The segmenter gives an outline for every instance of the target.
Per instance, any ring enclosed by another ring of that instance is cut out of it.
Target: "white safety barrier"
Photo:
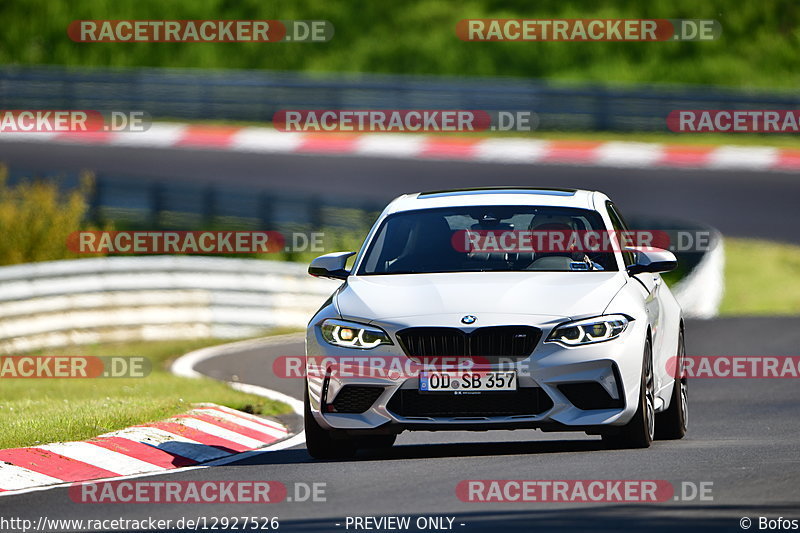
[[[257,335],[270,327],[304,327],[309,319],[338,285],[337,281],[317,279],[307,275],[307,265],[283,262],[245,259],[180,256],[150,256],[81,259],[25,264],[0,268],[0,353],[13,353],[53,347],[104,342],[202,337],[232,338]]]
[[[725,263],[724,244],[722,236],[718,234],[712,241],[710,249],[706,251],[698,265],[685,277],[673,286],[671,290],[680,304],[685,318],[699,318],[708,319],[716,316],[724,294],[724,267]]]
[[[45,348],[106,342],[207,337],[236,338],[258,335],[269,327],[303,327],[340,282],[308,276],[305,264],[261,260],[183,256],[145,256],[100,258],[33,263],[0,268],[0,353],[16,353]],[[684,317],[708,318],[715,315],[722,297],[724,257],[722,239],[718,239],[696,268],[672,289],[684,309]]]

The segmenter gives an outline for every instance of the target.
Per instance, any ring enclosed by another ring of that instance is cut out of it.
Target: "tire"
[[[669,408],[656,416],[656,438],[662,440],[676,440],[684,437],[688,428],[688,388],[687,379],[682,370],[685,356],[684,334],[682,329],[679,335],[675,381]]]
[[[652,347],[648,337],[645,345],[638,408],[633,418],[616,433],[608,433],[603,435],[603,441],[611,447],[616,448],[648,448],[654,439],[655,427],[655,416],[654,407],[655,403],[654,390],[654,380],[652,362]]]
[[[358,439],[358,448],[377,449],[387,449],[392,447],[396,441],[397,435],[391,434],[393,435],[373,435],[362,437]]]
[[[319,425],[314,418],[311,412],[308,391],[308,384],[306,383],[304,395],[304,424],[306,444],[307,451],[312,458],[317,459],[340,459],[353,457],[357,450],[357,446],[354,440],[336,432],[327,430]]]

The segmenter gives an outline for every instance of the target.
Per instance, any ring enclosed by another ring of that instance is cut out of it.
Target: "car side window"
[[[606,203],[608,214],[611,220],[612,226],[617,235],[621,235],[621,232],[625,232],[629,231],[627,226],[617,211],[615,206],[609,200]],[[633,253],[623,251],[622,254],[624,263],[626,267],[635,263],[635,258]]]

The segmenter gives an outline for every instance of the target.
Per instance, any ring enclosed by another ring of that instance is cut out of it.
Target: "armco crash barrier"
[[[787,172],[800,172],[800,152],[792,149],[770,147],[673,145],[641,142],[552,140],[481,136],[465,138],[456,136],[378,133],[337,134],[298,132],[284,132],[264,127],[239,127],[169,123],[155,123],[145,132],[102,132],[98,133],[40,132],[4,133],[0,141],[35,141],[52,144],[88,144],[100,146],[148,147],[220,150],[234,152],[320,154],[359,157],[417,158],[498,163],[594,166],[618,168],[694,168],[724,170],[736,169]]]
[[[37,349],[102,342],[203,337],[235,338],[256,335],[271,327],[303,327],[340,282],[309,277],[305,264],[261,260],[180,256],[149,256],[82,259],[25,264],[0,268],[0,353],[13,354]],[[693,271],[673,288],[686,317],[708,318],[715,315],[722,296],[724,258],[721,238],[717,237]]]
[[[307,274],[307,266],[293,263],[242,259],[181,256],[152,256],[79,259],[16,265],[0,268],[0,353],[13,354],[37,349],[80,344],[116,341],[208,337],[231,338],[253,336],[271,327],[304,327],[309,319],[336,287],[338,282],[313,278]]]

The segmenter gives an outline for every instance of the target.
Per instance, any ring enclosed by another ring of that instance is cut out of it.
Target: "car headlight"
[[[320,324],[320,328],[323,338],[330,344],[337,346],[360,349],[371,349],[383,344],[392,344],[388,334],[381,329],[376,327],[352,322],[333,319],[327,319]]]
[[[567,323],[555,327],[546,340],[546,342],[558,342],[570,346],[575,346],[607,341],[618,337],[626,328],[631,319],[623,315],[606,315]]]

